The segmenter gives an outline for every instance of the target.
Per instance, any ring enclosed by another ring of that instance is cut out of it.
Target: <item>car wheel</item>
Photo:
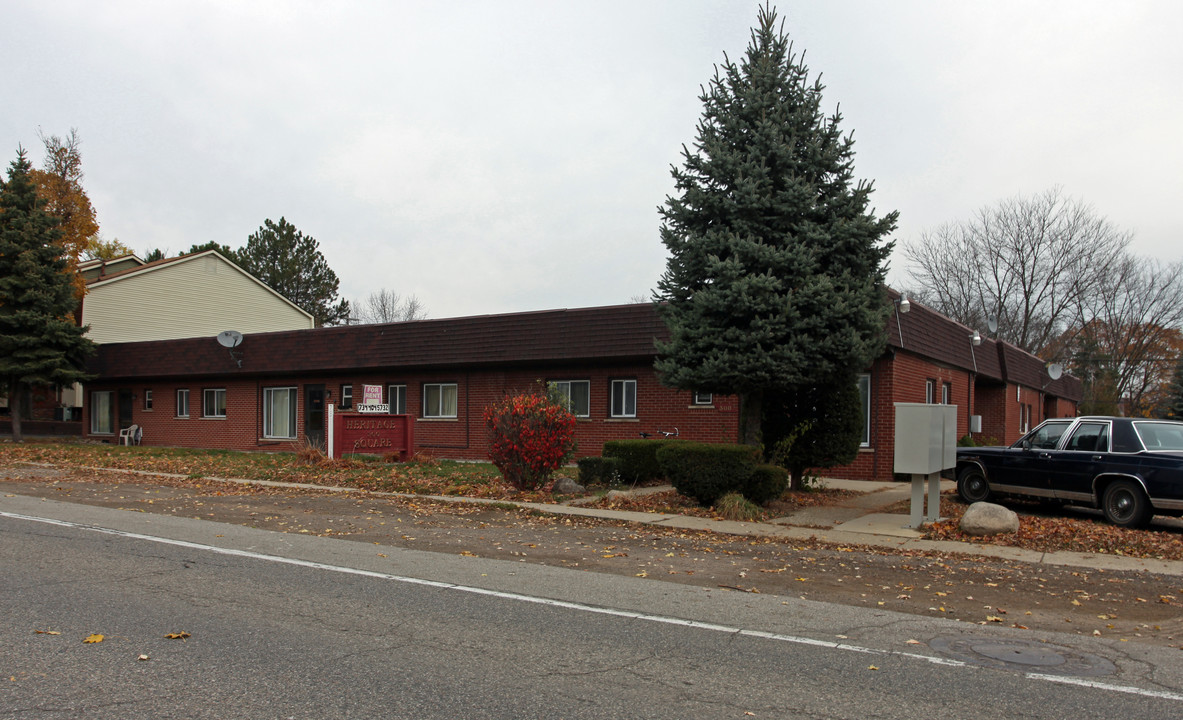
[[[991,496],[989,485],[981,469],[975,466],[971,466],[964,469],[958,476],[957,487],[958,494],[965,503],[970,504],[988,500]]]
[[[1105,517],[1110,523],[1123,527],[1143,527],[1148,523],[1153,513],[1149,500],[1138,485],[1132,482],[1123,480],[1114,482],[1107,486],[1104,492],[1102,506]]]

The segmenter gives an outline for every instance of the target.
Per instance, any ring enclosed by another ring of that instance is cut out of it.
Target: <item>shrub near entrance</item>
[[[534,489],[545,483],[552,473],[569,460],[574,451],[574,434],[576,419],[567,409],[541,394],[522,393],[506,396],[484,409],[484,416],[489,435],[490,446],[489,457],[507,481],[519,489],[528,490]]]
[[[722,496],[728,493],[744,491],[757,466],[759,451],[750,445],[730,445],[687,442],[667,445],[657,451],[657,458],[667,478],[679,493],[693,499],[703,506],[711,506]]]

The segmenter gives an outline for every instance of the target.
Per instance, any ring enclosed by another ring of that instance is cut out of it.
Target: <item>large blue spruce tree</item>
[[[30,175],[32,168],[22,149],[10,166],[7,182],[0,180],[0,382],[9,399],[14,443],[22,440],[21,418],[27,409],[22,407],[25,389],[34,384],[69,384],[85,379],[83,369],[87,356],[93,352],[94,345],[85,335],[87,328],[78,326],[73,314],[77,304],[72,273],[67,272],[67,251],[59,242],[58,220],[46,212]]]
[[[683,167],[672,170],[677,192],[662,206],[661,238],[671,255],[655,296],[671,335],[660,347],[656,367],[665,383],[678,388],[737,395],[740,403],[741,441],[759,446],[766,399],[842,381],[867,367],[882,348],[888,304],[882,289],[891,244],[884,239],[895,227],[898,212],[877,218],[869,205],[872,183],[853,180],[853,139],[839,131],[840,113],[826,116],[820,108],[823,87],[796,55],[774,9],[764,6],[744,57],[738,65],[726,58],[700,96],[704,106],[693,149],[683,148]]]

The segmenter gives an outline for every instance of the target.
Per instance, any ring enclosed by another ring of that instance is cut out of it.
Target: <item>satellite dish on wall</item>
[[[1047,365],[1047,372],[1052,381],[1058,380],[1062,376],[1063,370],[1063,366],[1058,363],[1051,363]]]
[[[993,315],[989,315],[987,318],[987,322],[988,332],[992,334],[996,333],[999,325],[997,316]]]

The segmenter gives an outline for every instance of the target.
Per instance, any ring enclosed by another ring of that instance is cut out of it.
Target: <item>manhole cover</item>
[[[1083,653],[1070,648],[1034,641],[989,637],[945,637],[933,640],[930,645],[934,650],[973,664],[996,668],[1069,676],[1101,676],[1116,673],[1116,667],[1109,660],[1095,655]]]

